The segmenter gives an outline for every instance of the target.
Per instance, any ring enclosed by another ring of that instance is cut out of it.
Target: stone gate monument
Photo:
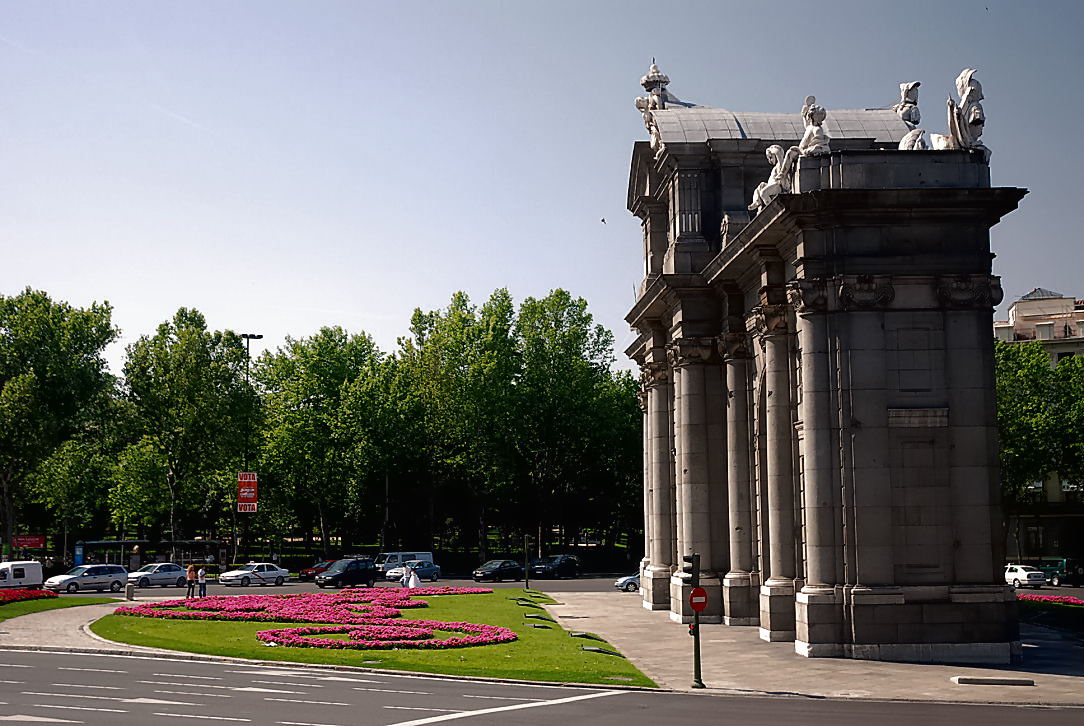
[[[640,335],[627,352],[643,369],[646,555],[642,565],[643,606],[691,621],[680,556],[698,551],[711,601],[702,621],[758,627],[764,640],[793,642],[802,655],[949,662],[1008,662],[1019,649],[1014,593],[1004,585],[991,332],[992,311],[1003,295],[992,271],[988,229],[1016,207],[1026,190],[990,187],[989,151],[982,143],[982,91],[970,68],[956,80],[960,101],[949,101],[947,135],[933,135],[930,150],[919,124],[918,82],[900,84],[901,103],[881,110],[826,110],[810,95],[797,114],[739,113],[680,102],[668,89],[669,80],[654,64],[641,82],[648,94],[636,100],[651,140],[634,144],[627,207],[642,220],[645,268],[637,302],[626,319]]]

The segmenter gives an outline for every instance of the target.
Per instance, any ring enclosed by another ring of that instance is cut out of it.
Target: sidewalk
[[[128,652],[166,653],[170,651],[123,644],[111,644],[88,634],[84,628],[96,620],[113,612],[116,608],[129,603],[123,600],[113,603],[90,605],[52,610],[24,615],[0,622],[0,646],[7,647],[48,648],[109,649]],[[168,599],[164,598],[142,598],[138,602]]]
[[[795,654],[793,643],[771,643],[760,640],[757,627],[705,625],[701,629],[702,677],[709,692],[804,695],[814,697],[889,699],[999,703],[1084,705],[1084,644],[1045,628],[1022,625],[1025,661],[1022,665],[978,667],[914,664],[827,658],[806,658]],[[590,632],[605,638],[662,687],[691,691],[693,639],[688,635],[688,626],[669,621],[667,612],[644,610],[639,594],[615,592],[565,592],[549,593],[559,604],[545,606],[565,629]],[[953,676],[1032,678],[1036,686],[957,685],[949,679]]]

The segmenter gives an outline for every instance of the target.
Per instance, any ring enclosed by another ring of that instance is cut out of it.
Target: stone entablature
[[[798,139],[744,138],[732,134],[695,141],[676,137],[661,112],[654,116],[664,146],[635,145],[628,208],[644,220],[646,268],[640,296],[626,320],[642,335],[626,352],[645,366],[645,503],[648,550],[642,579],[645,607],[669,610],[672,619],[687,620],[687,582],[675,574],[681,555],[696,550],[709,564],[704,577],[713,605],[708,621],[759,626],[763,639],[792,641],[802,655],[934,660],[1008,660],[1017,642],[1014,598],[999,580],[1002,562],[990,326],[1002,289],[992,272],[988,230],[1025,195],[1024,189],[992,188],[984,150],[918,151],[895,148],[911,127],[892,111],[900,126],[898,137],[862,139],[832,132],[830,110],[817,155],[798,157],[791,192],[774,195],[751,216],[745,208],[754,191],[770,174],[765,148],[797,143]],[[695,108],[669,108],[669,118],[709,118]],[[917,110],[903,105],[904,114],[917,123]]]

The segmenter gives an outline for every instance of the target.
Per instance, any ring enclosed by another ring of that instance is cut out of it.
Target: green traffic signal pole
[[[701,689],[706,687],[702,679],[700,637],[700,621],[699,610],[693,609],[693,622],[691,628],[691,634],[694,640],[693,649],[693,666],[694,670],[692,688]],[[682,570],[690,575],[690,583],[693,588],[699,588],[700,560],[700,554],[693,553],[682,557],[684,561],[690,564],[683,566]]]

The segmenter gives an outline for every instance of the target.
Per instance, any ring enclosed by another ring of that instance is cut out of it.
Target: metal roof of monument
[[[801,140],[805,130],[805,124],[801,114],[744,112],[733,112],[726,109],[697,106],[677,108],[668,105],[666,109],[653,110],[652,114],[664,143],[688,143],[705,142],[712,139],[742,139]],[[877,142],[898,143],[911,129],[892,109],[838,109],[828,111],[823,127],[831,139],[872,139]]]

